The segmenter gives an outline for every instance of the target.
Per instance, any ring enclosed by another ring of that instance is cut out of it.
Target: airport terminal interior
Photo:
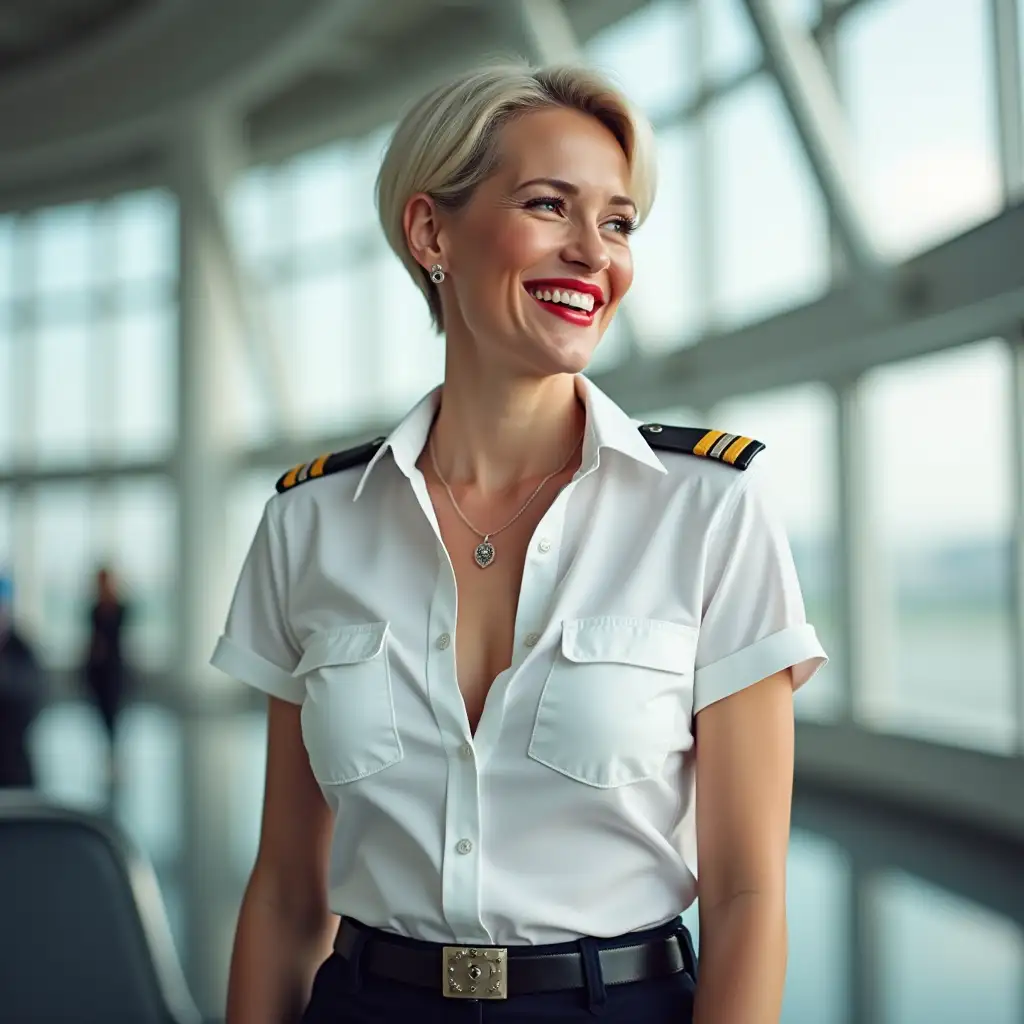
[[[43,663],[48,697],[27,735],[37,794],[49,804],[107,822],[129,848],[179,1021],[222,1020],[234,925],[258,839],[266,745],[266,699],[208,666],[241,564],[275,480],[291,465],[383,435],[443,376],[443,348],[422,299],[382,237],[372,193],[381,153],[403,108],[448,76],[492,56],[518,54],[538,64],[582,61],[609,72],[656,126],[659,196],[633,240],[637,280],[586,373],[637,420],[720,429],[762,440],[761,462],[792,546],[808,613],[831,660],[796,696],[796,777],[787,881],[789,948],[783,1024],[1022,1024],[1024,1017],[1024,44],[1019,0],[65,0],[8,0],[0,5],[0,563],[18,626]],[[109,755],[103,716],[82,678],[98,566],[107,566],[124,607],[130,693]],[[0,904],[0,959],[29,955]],[[700,941],[696,905],[683,917]]]

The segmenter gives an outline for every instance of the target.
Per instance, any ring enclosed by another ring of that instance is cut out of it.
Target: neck
[[[515,380],[467,379],[448,364],[440,407],[432,432],[434,452],[441,473],[450,485],[471,486],[487,495],[509,490],[527,479],[543,477],[557,469],[572,452],[586,425],[586,410],[572,374],[559,374],[548,378]],[[577,448],[573,459],[581,458]]]

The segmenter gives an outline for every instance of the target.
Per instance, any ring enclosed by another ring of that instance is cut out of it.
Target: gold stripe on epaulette
[[[724,431],[714,430],[709,430],[693,449],[693,455],[705,456],[714,443],[723,435]]]
[[[319,477],[323,475],[325,465],[330,455],[330,453],[318,457],[311,465],[308,475],[309,478]]]
[[[736,461],[745,449],[752,443],[753,439],[748,437],[739,437],[731,444],[722,457],[723,461],[734,465]]]
[[[282,488],[288,489],[296,485],[298,479],[298,475],[305,465],[305,462],[296,466],[287,473],[282,482]]]

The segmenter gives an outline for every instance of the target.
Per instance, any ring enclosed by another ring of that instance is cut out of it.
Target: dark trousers
[[[671,976],[604,987],[596,954],[597,949],[636,944],[637,940],[659,938],[676,933],[689,950],[689,962],[693,963],[691,937],[682,922],[675,923],[613,939],[582,939],[577,942],[539,946],[509,948],[509,969],[512,973],[516,955],[581,951],[589,966],[587,988],[513,996],[505,1000],[466,1000],[446,998],[437,991],[375,977],[365,972],[358,944],[349,961],[335,953],[318,969],[311,998],[300,1024],[557,1024],[581,1024],[599,1017],[607,1024],[691,1024],[696,982],[691,972],[683,971]],[[407,939],[402,943],[427,949],[439,945]]]

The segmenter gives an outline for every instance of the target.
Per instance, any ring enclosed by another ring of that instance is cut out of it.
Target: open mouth
[[[548,312],[574,324],[587,326],[593,323],[595,313],[604,303],[592,293],[567,287],[556,287],[549,283],[533,282],[523,286],[533,299]]]

